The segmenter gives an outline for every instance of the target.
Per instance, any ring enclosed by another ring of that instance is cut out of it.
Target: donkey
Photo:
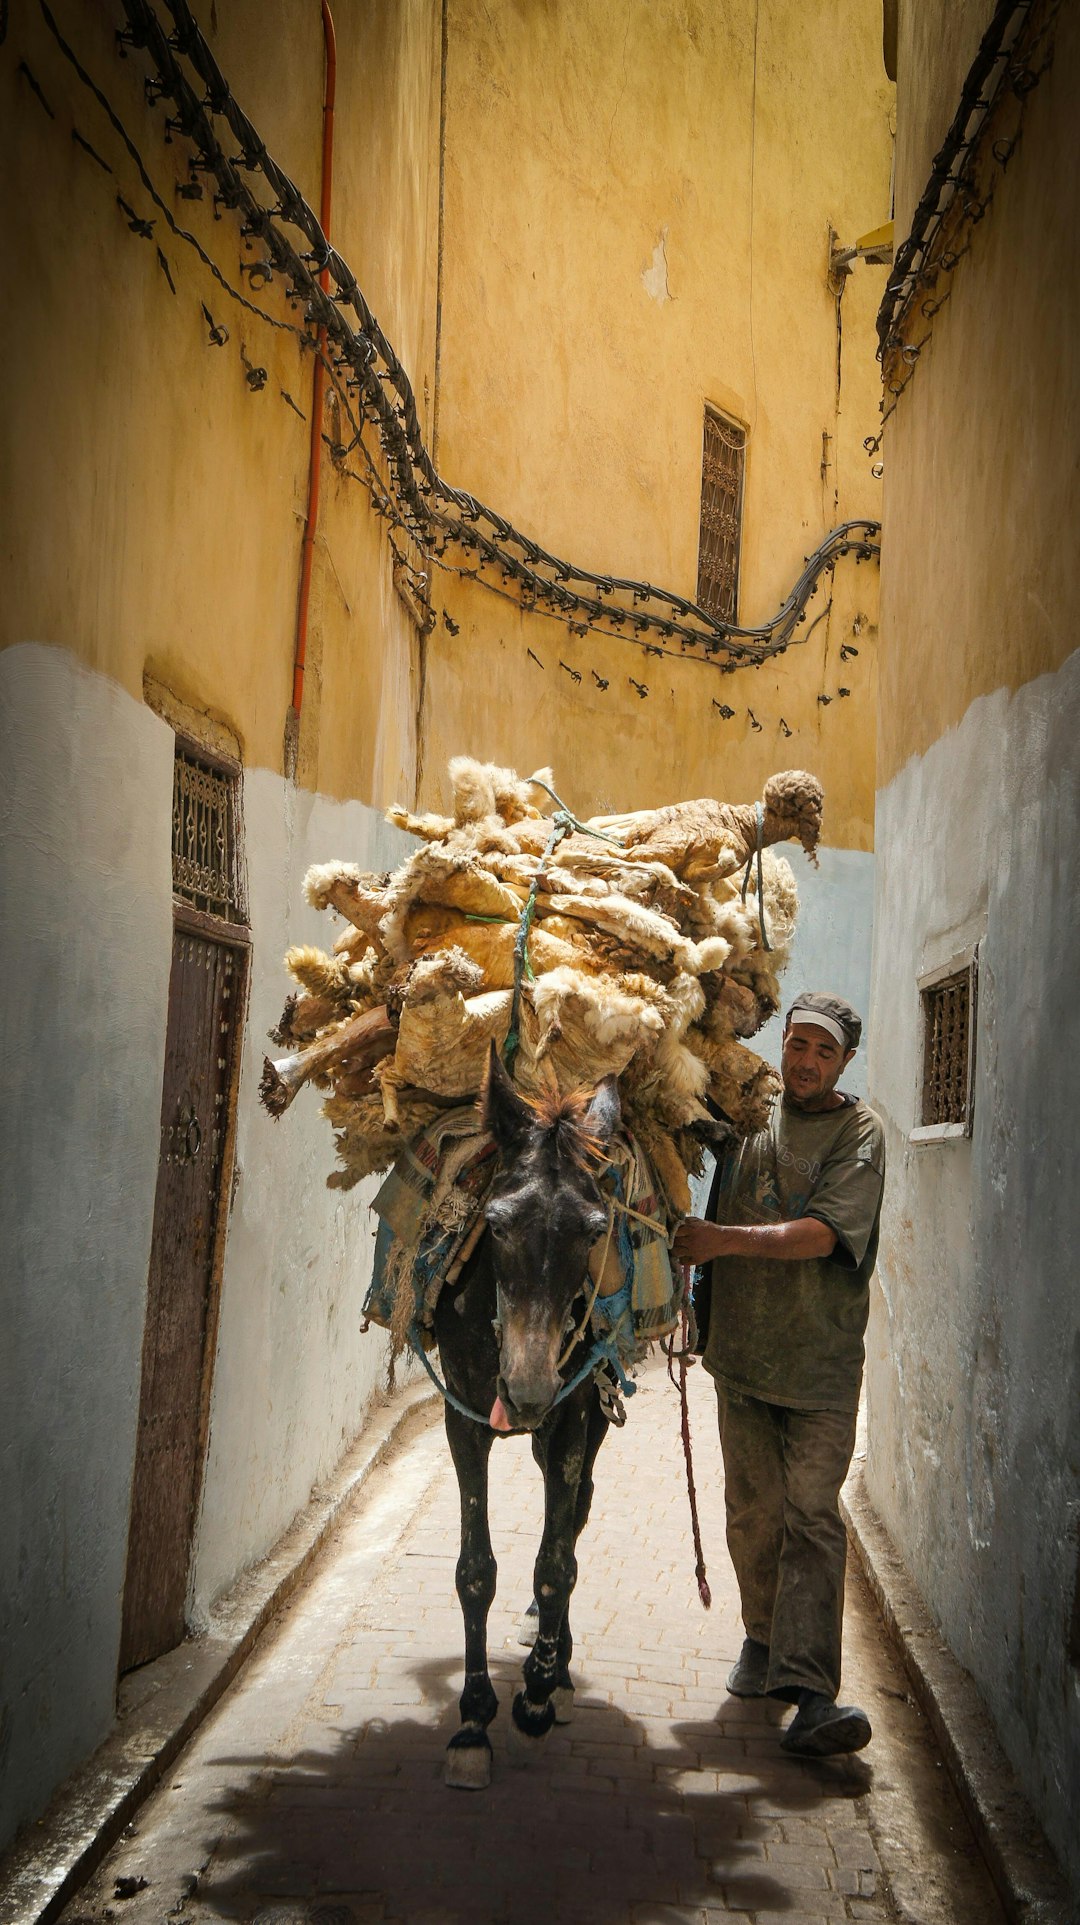
[[[584,1319],[589,1252],[607,1231],[608,1215],[594,1172],[622,1118],[616,1079],[608,1077],[591,1094],[529,1102],[516,1090],[493,1045],[481,1105],[483,1121],[496,1140],[500,1166],[485,1207],[487,1228],[454,1285],[445,1286],[435,1307],[434,1328],[448,1391],[473,1413],[491,1413],[483,1423],[445,1403],[445,1425],[461,1494],[461,1547],[455,1578],[465,1626],[465,1684],[459,1703],[461,1726],[448,1745],[444,1781],[455,1788],[482,1789],[490,1783],[492,1753],[487,1731],[499,1704],[488,1671],[486,1626],[496,1587],[496,1566],[488,1527],[488,1461],[497,1434],[529,1432],[545,1486],[545,1523],[534,1572],[537,1635],[512,1706],[511,1750],[520,1762],[557,1722],[569,1722],[572,1700],[569,1600],[577,1577],[575,1543],[589,1516],[594,1461],[609,1426],[592,1373],[556,1403],[588,1356],[588,1332],[574,1330]]]

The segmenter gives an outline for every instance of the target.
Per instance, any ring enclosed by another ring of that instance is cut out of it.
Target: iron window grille
[[[735,622],[737,616],[746,441],[746,429],[713,408],[706,406],[704,422],[697,598],[699,605],[720,620]]]
[[[920,1112],[921,1131],[943,1134],[971,1136],[973,1115],[978,950],[964,967],[943,972],[921,986],[923,1033],[923,1065]]]
[[[244,873],[240,781],[239,771],[177,738],[174,765],[172,828],[172,876],[174,896],[197,910],[233,924],[247,924],[247,903]]]

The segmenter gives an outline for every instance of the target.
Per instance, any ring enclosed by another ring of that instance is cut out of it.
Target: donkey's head
[[[533,1430],[547,1414],[560,1388],[559,1359],[572,1328],[570,1311],[586,1280],[589,1251],[607,1231],[607,1212],[594,1172],[620,1122],[620,1101],[615,1077],[604,1078],[593,1093],[528,1102],[517,1092],[493,1045],[482,1102],[484,1122],[495,1138],[503,1164],[485,1207],[497,1288],[500,1343],[498,1394],[511,1425]]]

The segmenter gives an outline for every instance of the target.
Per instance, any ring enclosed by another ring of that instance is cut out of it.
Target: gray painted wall
[[[1056,674],[975,701],[960,724],[904,768],[878,799],[877,843],[888,859],[879,876],[874,952],[871,1098],[885,1121],[889,1167],[868,1345],[869,1482],[871,1494],[952,1648],[973,1674],[1051,1841],[1080,1883],[1076,1788],[1080,1781],[1080,1672],[1067,1653],[1080,1525],[1080,1295],[1076,1283],[1080,1189],[1075,1168],[1080,916],[1080,652]],[[921,1054],[917,977],[981,939],[974,1133],[970,1140],[914,1146]]]
[[[192,1616],[201,1623],[212,1601],[241,1569],[265,1553],[310,1496],[312,1485],[331,1473],[360,1428],[367,1405],[385,1370],[385,1340],[374,1330],[361,1337],[360,1306],[370,1275],[375,1223],[367,1208],[378,1178],[345,1193],[325,1188],[333,1162],[333,1139],[316,1090],[302,1090],[282,1119],[273,1121],[256,1101],[267,1040],[293,984],[280,961],[289,945],[306,942],[329,948],[343,921],[308,907],[301,890],[308,865],[338,858],[376,869],[396,866],[413,843],[362,803],[339,803],[292,788],[270,772],[254,771],[244,781],[253,953],[253,980],[242,1067],[237,1147],[240,1175],[230,1221],[204,1492],[193,1570]]]
[[[875,858],[872,853],[821,847],[816,869],[798,845],[784,842],[777,849],[791,864],[799,889],[799,914],[788,967],[781,977],[781,1010],[749,1045],[777,1068],[780,1061],[784,1013],[799,992],[812,988],[832,991],[847,998],[867,1023],[870,1000]],[[865,1099],[867,1092],[867,1054],[865,1041],[843,1078],[842,1087]],[[708,1156],[705,1176],[690,1181],[695,1210],[705,1213],[711,1181],[712,1159]]]
[[[870,998],[875,862],[873,853],[821,847],[816,869],[799,845],[785,842],[777,849],[790,863],[798,883],[800,908],[790,960],[782,979],[782,1012],[765,1026],[751,1046],[772,1063],[779,1065],[784,1012],[798,993],[810,989],[827,990],[845,997],[867,1022]],[[866,1047],[862,1046],[842,1080],[842,1087],[864,1098],[867,1092]]]
[[[0,654],[0,779],[4,1101],[0,1107],[0,1164],[4,1172],[0,1329],[0,1840],[41,1808],[54,1786],[105,1734],[112,1720],[157,1151],[171,946],[171,733],[156,716],[58,650],[27,645]]]
[[[170,843],[173,734],[150,710],[61,650],[25,644],[0,655],[0,802],[3,824],[4,1103],[0,1109],[5,1205],[0,1320],[0,1845],[104,1736],[112,1723],[154,1196],[172,934]],[[208,1455],[193,1566],[190,1620],[203,1623],[215,1596],[269,1549],[357,1433],[385,1363],[385,1338],[360,1335],[360,1305],[370,1271],[369,1183],[345,1196],[325,1189],[333,1137],[310,1090],[274,1125],[256,1102],[265,1042],[290,986],[280,959],[291,942],[332,937],[337,922],[307,909],[299,886],[309,862],[340,856],[379,868],[398,861],[409,842],[368,808],[304,794],[263,770],[244,778],[254,964],[237,1114],[240,1177],[227,1237]]]

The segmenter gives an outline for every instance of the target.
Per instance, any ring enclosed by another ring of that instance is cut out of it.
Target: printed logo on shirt
[[[815,1183],[821,1169],[820,1161],[797,1156],[787,1147],[778,1148],[777,1161],[786,1167],[794,1169],[799,1175],[808,1179],[811,1185]]]

